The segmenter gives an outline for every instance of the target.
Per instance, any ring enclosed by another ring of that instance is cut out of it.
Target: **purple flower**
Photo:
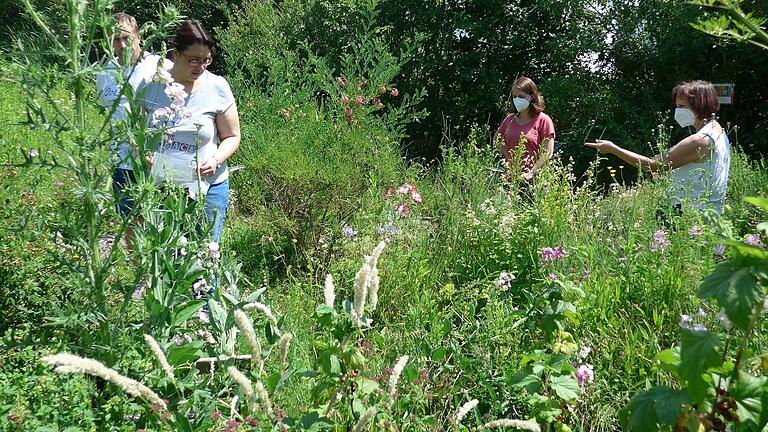
[[[697,237],[703,234],[705,232],[704,231],[703,227],[697,225],[693,226],[689,229],[689,235],[694,236],[692,237]]]
[[[385,235],[389,235],[393,236],[397,234],[398,230],[396,225],[395,224],[391,222],[387,222],[386,224],[381,225],[376,228],[377,233],[382,236]]]
[[[690,323],[692,322],[692,318],[688,315],[684,313],[681,317],[679,324],[680,328],[685,329],[689,329],[690,327]]]
[[[721,311],[716,316],[726,330],[730,330],[732,327],[732,322],[730,321],[725,313]]]
[[[549,273],[548,276],[550,278],[554,280],[558,278],[558,276],[557,275],[553,273]]]
[[[568,256],[567,250],[566,252],[562,246],[558,246],[556,247],[543,247],[541,250],[541,262],[543,263],[556,260],[564,257]]]
[[[593,366],[590,364],[583,364],[578,367],[576,372],[576,376],[578,381],[579,387],[583,393],[585,386],[586,383],[590,383],[590,384],[594,382],[594,377]]]
[[[585,269],[584,273],[581,277],[581,281],[584,281],[588,279],[591,273],[591,270],[587,269]]]
[[[63,187],[64,185],[65,184],[61,181],[57,181],[56,183],[55,181],[55,186],[58,187]]]
[[[697,323],[698,324],[694,324],[692,328],[693,331],[698,332],[706,331],[708,330],[703,324]]]
[[[759,235],[751,234],[747,236],[746,236],[743,241],[745,244],[757,247],[761,247],[762,245],[761,239]]]
[[[701,318],[705,318],[707,317],[707,313],[704,309],[700,308],[699,309],[697,313],[697,316]]]
[[[34,158],[39,156],[39,154],[38,150],[32,149],[30,151],[29,149],[28,155],[30,158]]]
[[[713,251],[716,255],[720,257],[724,256],[725,249],[725,245],[719,244],[714,246]]]
[[[653,242],[650,248],[652,252],[656,252],[662,250],[671,246],[670,242],[666,240],[666,234],[664,230],[659,230],[654,233],[653,238]]]
[[[357,235],[359,233],[358,232],[354,230],[354,229],[348,226],[345,226],[342,230],[342,234],[346,237],[351,238]]]

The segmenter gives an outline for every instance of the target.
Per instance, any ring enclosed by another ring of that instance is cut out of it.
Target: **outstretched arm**
[[[654,172],[664,169],[670,170],[681,167],[689,163],[702,162],[709,159],[711,152],[706,138],[702,136],[694,134],[682,140],[674,146],[665,154],[661,154],[650,157],[639,154],[623,148],[610,141],[604,140],[598,140],[594,142],[584,144],[585,146],[597,149],[601,153],[606,153],[615,155],[624,161],[641,169]]]

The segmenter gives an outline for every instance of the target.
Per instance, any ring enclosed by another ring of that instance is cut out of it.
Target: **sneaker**
[[[131,298],[135,301],[140,301],[143,297],[146,289],[146,285],[142,282],[137,282],[133,293]]]

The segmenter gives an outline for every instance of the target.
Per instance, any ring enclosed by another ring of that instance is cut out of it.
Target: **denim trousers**
[[[211,228],[211,240],[220,243],[223,230],[224,222],[229,202],[229,180],[228,178],[221,183],[210,185],[204,201],[204,209],[206,222]]]

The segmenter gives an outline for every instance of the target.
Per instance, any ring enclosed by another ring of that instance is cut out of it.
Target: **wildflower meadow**
[[[222,242],[212,242],[203,215],[200,177],[191,173],[183,188],[157,182],[163,167],[136,157],[136,181],[128,188],[135,205],[126,217],[117,212],[111,185],[111,143],[116,137],[148,156],[186,113],[184,88],[160,67],[154,77],[173,104],[145,114],[140,110],[142,94],[123,81],[119,93],[131,107],[123,124],[110,124],[113,110],[98,107],[94,81],[103,68],[99,59],[112,53],[113,14],[124,5],[107,0],[67,0],[51,5],[26,0],[17,5],[26,24],[16,26],[15,45],[0,53],[0,300],[0,430],[15,431],[621,431],[764,431],[768,425],[768,164],[739,141],[739,125],[728,125],[732,154],[725,212],[675,211],[665,204],[669,174],[650,175],[581,147],[607,126],[594,122],[565,122],[582,114],[563,105],[556,73],[545,89],[569,142],[559,142],[553,157],[534,179],[523,184],[516,167],[504,166],[495,125],[476,123],[453,130],[446,115],[436,152],[429,158],[408,146],[441,115],[435,109],[442,95],[428,92],[438,75],[415,73],[435,40],[424,32],[400,33],[381,23],[392,16],[390,1],[231,2],[218,7],[207,1],[189,8],[142,2],[142,45],[163,56],[175,25],[202,5],[231,19],[214,30],[219,49],[211,64],[230,81],[240,114],[242,145],[229,161],[232,189]],[[699,22],[678,24],[702,38],[728,37],[729,47],[768,61],[768,35],[742,2],[695,1],[708,11]],[[636,144],[664,150],[677,141],[669,112],[650,113]],[[460,42],[483,28],[450,33]],[[483,82],[482,73],[467,69],[465,79]]]

